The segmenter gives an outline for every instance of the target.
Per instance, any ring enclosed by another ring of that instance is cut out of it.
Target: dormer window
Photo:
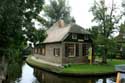
[[[72,34],[72,39],[77,39],[77,34]]]
[[[85,34],[84,39],[84,40],[88,40],[89,39],[87,34],[86,36]]]

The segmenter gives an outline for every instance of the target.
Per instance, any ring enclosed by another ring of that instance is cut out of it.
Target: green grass
[[[109,59],[108,64],[114,65],[125,64],[125,60],[113,59],[112,61],[110,60]]]
[[[71,65],[71,67],[65,68],[63,70],[64,73],[83,73],[87,74],[96,73],[101,73],[104,72],[102,73],[110,72],[114,71],[114,68],[112,66],[106,65],[96,65],[82,64],[84,65],[80,64],[82,65]]]
[[[63,72],[66,73],[82,73],[86,74],[97,73],[103,73],[114,72],[115,70],[115,65],[124,64],[125,64],[125,60],[111,60],[113,61],[108,61],[108,64],[91,64],[93,65],[87,64],[71,64],[71,66],[63,69]]]
[[[68,67],[64,67],[64,68],[52,66],[47,64],[43,64],[35,60],[31,59],[31,57],[28,57],[26,61],[33,66],[44,69],[54,72],[59,73],[70,73],[85,74],[93,74],[104,73],[108,73],[115,72],[115,65],[124,64],[125,64],[125,60],[117,60],[113,59],[112,61],[110,60],[108,60],[108,64],[70,64],[70,66]]]

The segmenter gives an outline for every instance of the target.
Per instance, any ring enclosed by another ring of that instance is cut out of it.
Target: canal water
[[[8,72],[9,74],[6,81],[4,82],[7,83],[117,83],[115,82],[116,78],[115,76],[105,77],[77,77],[79,78],[71,77],[67,77],[55,75],[51,73],[47,72],[45,72],[45,71],[30,67],[28,64],[24,63],[24,64],[19,66],[19,64],[15,64],[13,68],[15,70],[12,70]],[[125,83],[125,81],[124,79],[122,83]],[[12,64],[11,67],[13,66]],[[19,67],[16,67],[17,66]],[[124,76],[125,78],[125,75]]]

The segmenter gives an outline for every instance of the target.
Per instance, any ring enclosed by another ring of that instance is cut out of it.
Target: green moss
[[[76,73],[80,74],[78,73],[83,74],[94,74],[98,73],[96,74],[101,73],[108,73],[115,72],[115,67],[114,69],[115,65],[121,64],[125,64],[125,60],[116,60],[108,61],[108,64],[70,64],[70,66],[64,67],[64,68],[52,66],[47,64],[44,64],[32,59],[31,57],[28,57],[26,61],[33,66],[44,69],[54,72],[59,73]]]

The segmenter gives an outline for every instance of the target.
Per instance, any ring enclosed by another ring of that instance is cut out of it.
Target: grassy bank
[[[45,69],[45,70],[54,72],[59,73],[62,69],[63,68],[52,66],[53,65],[44,64],[38,61],[31,58],[31,56],[29,56],[26,60],[26,62],[30,65],[41,69]]]
[[[33,66],[35,66],[39,68],[45,69],[53,72],[60,73],[65,73],[69,74],[67,73],[80,74],[96,74],[105,73],[103,74],[108,73],[115,72],[115,65],[124,64],[125,64],[125,60],[114,60],[110,61],[109,59],[108,64],[90,64],[92,65],[88,64],[72,64],[68,67],[64,67],[64,68],[52,66],[47,64],[42,64],[44,63],[39,62],[36,60],[34,60],[30,57],[28,57],[27,60],[27,62]]]
[[[108,64],[91,64],[93,65],[87,64],[71,64],[71,66],[63,69],[63,72],[68,73],[82,73],[86,74],[97,73],[109,73],[107,72],[111,73],[109,72],[115,72],[115,68],[114,70],[115,66],[115,65],[124,64],[125,64],[125,60],[111,60],[113,61],[108,61]]]

